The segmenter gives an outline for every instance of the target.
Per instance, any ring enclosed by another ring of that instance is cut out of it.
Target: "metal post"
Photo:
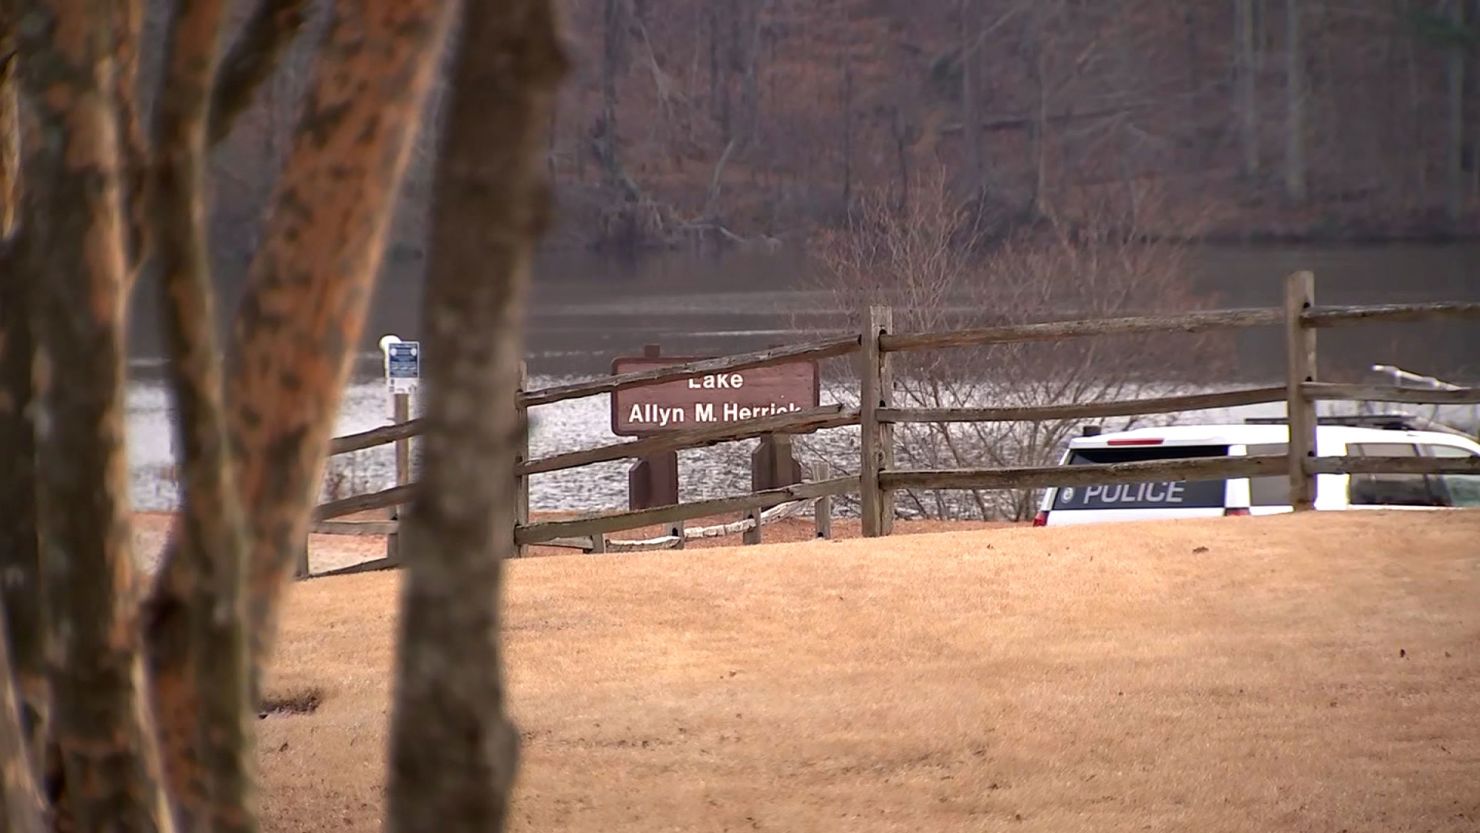
[[[742,543],[746,545],[756,545],[762,543],[762,520],[763,510],[758,508],[754,508],[748,512],[748,518],[752,521],[753,525],[744,531],[742,538]]]
[[[831,495],[826,495],[819,498],[814,505],[814,517],[816,528],[816,537],[822,539],[831,539],[832,508],[833,500]],[[831,478],[831,465],[825,460],[821,460],[813,465],[813,482],[820,482]]]

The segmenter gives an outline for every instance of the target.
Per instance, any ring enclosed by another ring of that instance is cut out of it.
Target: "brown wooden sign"
[[[702,375],[680,380],[622,389],[611,394],[612,433],[619,436],[647,436],[668,431],[740,422],[750,419],[816,408],[820,402],[820,378],[816,361],[797,361],[772,366]],[[647,370],[699,361],[702,357],[646,356],[617,358],[612,365],[613,374]]]

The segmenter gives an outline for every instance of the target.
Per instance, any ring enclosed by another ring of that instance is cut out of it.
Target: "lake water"
[[[786,252],[773,254],[731,254],[718,259],[680,254],[653,255],[636,262],[599,258],[586,253],[552,253],[540,257],[527,324],[527,352],[534,387],[609,373],[611,360],[655,343],[674,355],[719,355],[803,340],[842,324],[827,313],[824,295],[806,288],[809,265],[805,258]],[[1278,306],[1285,274],[1305,268],[1317,273],[1319,301],[1335,305],[1431,301],[1480,301],[1480,243],[1441,246],[1413,245],[1318,247],[1206,247],[1196,251],[1188,281],[1195,291],[1224,307]],[[1321,333],[1322,375],[1358,378],[1373,363],[1395,364],[1418,372],[1461,381],[1480,380],[1480,325],[1465,323],[1369,326]],[[143,291],[136,302],[132,349],[136,377],[129,396],[129,438],[135,500],[143,509],[173,506],[175,488],[164,474],[171,461],[167,399],[156,378],[159,353],[154,298]],[[388,423],[389,411],[374,343],[385,333],[417,339],[421,288],[414,263],[389,267],[372,308],[355,374],[335,433],[343,434]],[[536,508],[593,509],[625,506],[627,463],[614,463],[535,477],[531,497]],[[532,451],[537,457],[612,441],[605,396],[537,408]],[[681,454],[683,499],[713,497],[748,490],[748,457],[754,443],[738,443]],[[1218,379],[1199,380],[1206,387],[1279,379],[1284,347],[1276,331],[1266,330],[1239,335],[1236,362]],[[337,457],[346,486],[358,493],[390,484],[394,465],[389,447]],[[847,460],[857,437],[838,430],[808,450]],[[1230,413],[1203,412],[1197,418],[1209,420],[1281,413],[1281,406]],[[1460,421],[1468,418],[1468,410],[1445,413]]]

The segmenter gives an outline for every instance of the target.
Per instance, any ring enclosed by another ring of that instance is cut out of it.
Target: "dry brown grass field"
[[[1480,831],[1480,512],[1351,513],[1043,530],[1013,528],[682,552],[522,559],[510,563],[505,607],[511,698],[525,750],[511,822],[516,831],[1143,831]],[[294,587],[269,693],[278,698],[316,697],[313,714],[272,714],[259,723],[267,831],[377,830],[380,820],[398,574],[379,573],[306,581]]]

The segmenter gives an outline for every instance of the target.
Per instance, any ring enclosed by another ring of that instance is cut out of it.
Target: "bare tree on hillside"
[[[821,284],[837,313],[851,316],[852,326],[861,326],[857,313],[871,304],[891,304],[897,332],[929,331],[1068,318],[1094,318],[1199,306],[1186,282],[1186,248],[1145,238],[1138,223],[1158,211],[1155,194],[1141,193],[1132,212],[1119,205],[1104,205],[1078,225],[1056,223],[989,248],[970,213],[953,199],[942,173],[919,185],[906,211],[899,211],[880,193],[862,200],[845,230],[822,234],[816,252],[823,266]],[[1148,386],[1177,385],[1217,367],[1217,338],[1201,336],[1133,336],[895,354],[895,398],[902,408],[1019,407],[1080,403],[1127,397]],[[1072,420],[948,425],[897,425],[896,454],[901,468],[1050,465],[1077,426]],[[917,515],[1020,519],[1032,516],[1033,494],[976,491],[962,501],[941,493],[902,494],[903,511]],[[857,382],[846,376],[833,381],[835,397],[847,401]]]
[[[1256,44],[1259,23],[1255,0],[1233,0],[1235,39],[1234,52],[1235,56],[1234,67],[1236,81],[1235,112],[1239,127],[1240,144],[1243,152],[1242,167],[1244,175],[1251,178],[1259,174],[1260,164],[1258,75],[1260,69]]]
[[[464,91],[450,128],[450,163],[469,173],[476,200],[449,198],[434,239],[455,277],[433,294],[429,310],[477,316],[472,332],[497,334],[497,345],[444,338],[432,340],[453,375],[433,380],[448,387],[508,382],[518,347],[512,320],[542,212],[544,187],[536,157],[561,61],[548,0],[466,5],[436,0],[351,0],[334,4],[303,106],[228,345],[216,344],[211,247],[205,226],[206,158],[268,78],[299,22],[294,3],[251,3],[250,20],[223,51],[225,3],[203,0],[166,9],[160,79],[139,71],[142,2],[101,5],[74,0],[0,4],[0,60],[0,117],[18,100],[34,130],[0,132],[0,152],[18,145],[22,165],[0,169],[0,216],[18,218],[0,229],[0,448],[13,463],[0,477],[0,573],[5,574],[0,651],[0,819],[7,830],[256,831],[254,720],[291,566],[304,545],[332,429],[384,248],[385,232],[441,45],[459,9],[480,44],[457,75]],[[183,507],[151,587],[135,565],[124,442],[125,310],[139,273],[159,276],[182,458]],[[483,591],[498,575],[485,527],[468,528],[439,488],[488,518],[487,496],[443,479],[418,495],[412,538],[435,551],[426,562],[484,578],[455,584],[478,598],[437,601],[444,612],[494,624]],[[499,829],[514,758],[502,746],[479,768],[439,743],[446,793],[420,792],[400,803],[391,829],[478,829]],[[441,459],[477,459],[510,467],[512,451],[479,431],[446,431],[466,410],[444,391],[427,414]],[[412,626],[400,645],[407,658],[463,649],[468,645]],[[492,627],[469,633],[482,674],[497,673]],[[486,737],[504,727],[500,702],[482,702],[470,730]],[[453,250],[460,240],[489,240],[494,253],[472,264]],[[496,107],[467,105],[489,89],[501,91]],[[422,705],[452,713],[459,704],[443,700]],[[415,620],[425,606],[412,597],[406,615]],[[479,140],[477,165],[469,163],[469,138]],[[391,780],[393,787],[416,772],[403,766]],[[500,403],[512,418],[512,383]]]
[[[1307,88],[1304,46],[1304,0],[1285,0],[1286,8],[1285,46],[1286,53],[1285,78],[1286,115],[1285,184],[1286,197],[1292,202],[1301,203],[1305,201],[1308,189],[1306,151],[1307,111]]]

